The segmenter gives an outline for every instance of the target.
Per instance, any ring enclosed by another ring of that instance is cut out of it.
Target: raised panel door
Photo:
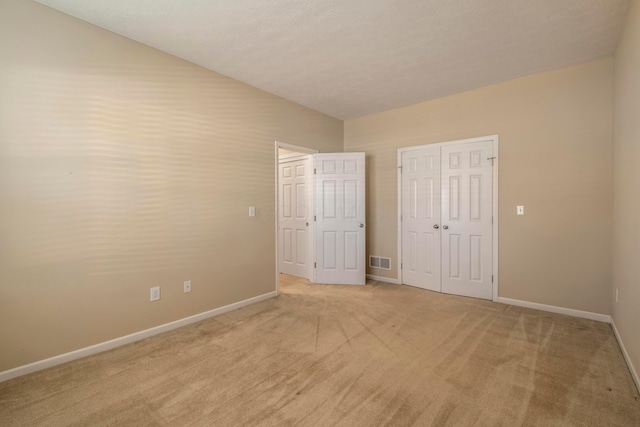
[[[436,291],[441,291],[440,269],[440,207],[441,203],[440,188],[440,147],[429,147],[402,153],[401,161],[402,171],[402,206],[401,210],[402,218],[402,279],[404,284]]]

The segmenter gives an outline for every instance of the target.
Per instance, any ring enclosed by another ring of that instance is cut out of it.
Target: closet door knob
[[[445,226],[444,224],[443,229],[445,229],[445,230],[449,228],[446,224]]]
[[[434,230],[435,229],[439,229],[439,225],[438,224],[434,224],[436,225],[433,225]]]

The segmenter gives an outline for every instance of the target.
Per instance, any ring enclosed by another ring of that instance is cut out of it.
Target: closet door
[[[477,142],[443,145],[441,150],[442,208],[442,292],[479,298],[491,299],[493,290],[492,279],[492,214],[492,141]]]
[[[402,217],[402,273],[403,283],[413,286],[436,291],[441,291],[441,262],[440,227],[441,205],[440,182],[440,147],[430,147],[416,150],[403,152],[401,157],[402,177],[402,205],[401,209]]]

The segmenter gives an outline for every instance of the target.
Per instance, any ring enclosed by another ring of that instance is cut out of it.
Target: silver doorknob
[[[435,229],[439,229],[439,225],[438,224],[434,224],[436,225],[433,225],[434,230]]]
[[[445,229],[445,230],[449,228],[447,225],[443,225],[443,229]]]
[[[364,224],[360,223],[359,227],[362,228],[364,228]]]

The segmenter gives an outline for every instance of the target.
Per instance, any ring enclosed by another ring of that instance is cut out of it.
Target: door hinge
[[[317,264],[318,263],[314,262],[314,268],[317,268]]]
[[[316,168],[314,168],[314,172],[313,170],[314,176],[316,173]]]
[[[491,281],[493,284],[494,280],[494,275],[492,275],[491,277]]]
[[[492,222],[491,220],[493,226],[494,222],[494,218],[492,215]]]
[[[398,169],[400,169],[401,174],[402,172],[403,167],[402,166],[398,166]]]
[[[403,263],[401,263],[401,271],[403,268]]]
[[[314,222],[317,221],[315,214],[314,216]]]

